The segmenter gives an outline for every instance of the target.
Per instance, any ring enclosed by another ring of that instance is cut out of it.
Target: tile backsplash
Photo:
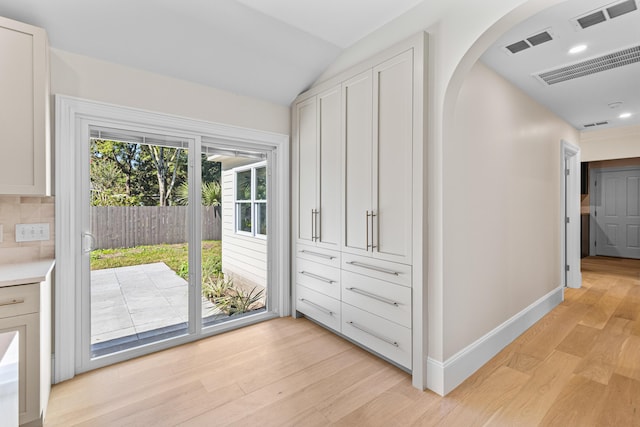
[[[54,224],[55,212],[54,197],[46,197],[4,196],[0,194],[0,223],[3,229],[2,242],[0,242],[0,264],[8,264],[54,258],[55,254],[55,233]],[[31,223],[48,223],[50,228],[50,240],[44,241],[24,242],[16,243],[15,238],[15,224],[29,224]]]

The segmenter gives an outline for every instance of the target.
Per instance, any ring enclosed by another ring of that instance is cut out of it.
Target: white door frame
[[[82,267],[78,260],[83,249],[82,228],[82,211],[77,200],[83,170],[81,165],[82,157],[80,147],[88,142],[88,127],[95,122],[126,124],[131,127],[143,128],[161,134],[173,134],[177,132],[198,142],[201,138],[214,139],[228,144],[264,147],[273,173],[270,183],[269,224],[268,266],[269,298],[269,312],[223,323],[208,334],[214,334],[255,322],[258,317],[263,318],[290,315],[289,254],[289,136],[285,135],[179,117],[132,108],[56,95],[56,126],[55,133],[56,155],[56,263],[54,305],[55,309],[55,347],[53,381],[57,383],[71,378],[78,372],[83,353],[77,339],[81,334],[82,292]],[[203,336],[191,334],[180,338],[185,342],[198,339]],[[153,348],[158,350],[169,346],[161,341]]]
[[[561,210],[561,275],[562,285],[571,288],[580,288],[582,283],[580,260],[581,255],[580,246],[581,241],[580,234],[580,148],[575,145],[563,140],[561,144],[561,198],[560,202]]]

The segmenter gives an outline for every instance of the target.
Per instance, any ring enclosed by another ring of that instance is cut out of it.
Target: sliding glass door
[[[83,272],[80,338],[82,352],[80,372],[192,340],[197,337],[225,330],[251,317],[268,313],[269,301],[268,252],[270,165],[267,152],[202,141],[203,138],[145,132],[130,129],[94,125],[90,127],[88,141],[85,147],[81,198],[83,223],[81,264]]]

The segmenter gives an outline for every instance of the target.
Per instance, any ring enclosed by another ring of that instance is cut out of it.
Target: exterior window
[[[261,165],[245,169],[236,171],[236,204],[235,208],[236,216],[236,232],[242,233],[246,233],[251,235],[266,236],[267,232],[267,185],[266,166]]]

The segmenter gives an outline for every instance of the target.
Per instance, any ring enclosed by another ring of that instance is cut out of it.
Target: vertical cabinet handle
[[[311,240],[314,241],[319,241],[318,224],[317,218],[319,214],[319,210],[313,209],[311,210],[312,222],[312,231]]]
[[[315,220],[314,209],[311,209],[311,240],[312,242],[315,241]]]
[[[365,226],[366,236],[366,250],[367,252],[370,246],[369,243],[369,228],[368,224],[369,216],[370,215],[368,209],[366,212]]]
[[[377,247],[375,245],[374,242],[374,235],[373,231],[374,227],[374,217],[376,216],[373,210],[370,213],[367,209],[366,214],[366,219],[365,223],[366,233],[366,251],[368,251],[370,247],[371,248],[373,253],[373,249]],[[371,240],[369,237],[369,230],[371,227]],[[369,226],[369,218],[371,218],[371,226]]]
[[[370,218],[371,216],[371,245],[372,251],[373,253],[373,249],[377,247],[376,246],[374,242],[374,218],[376,215],[372,209],[371,213]]]

